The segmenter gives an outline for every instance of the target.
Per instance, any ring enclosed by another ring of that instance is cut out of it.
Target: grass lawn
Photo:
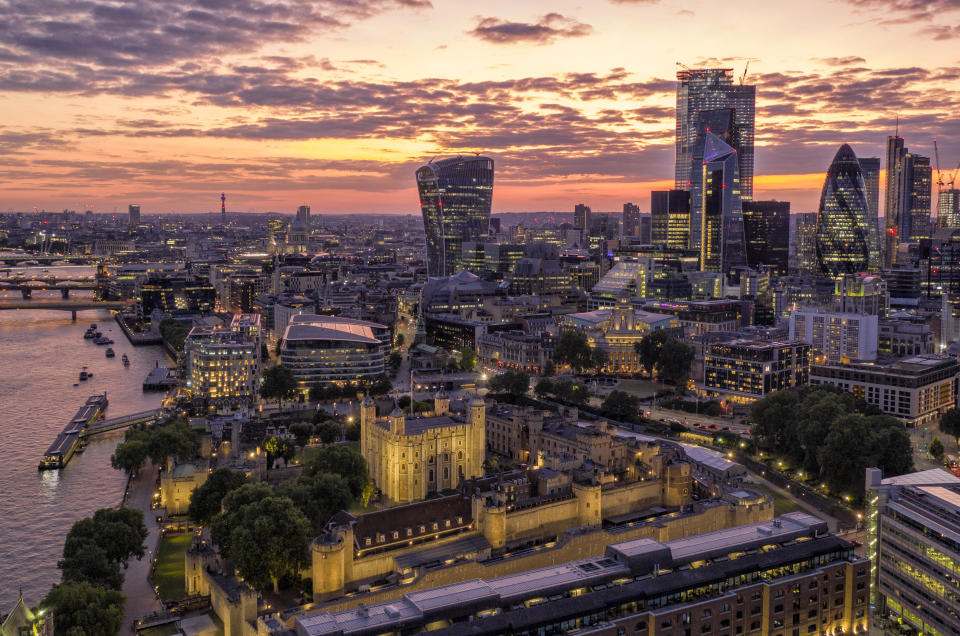
[[[774,515],[779,516],[791,512],[797,511],[806,512],[796,502],[782,495],[778,492],[762,484],[756,483],[748,483],[744,485],[749,489],[753,489],[762,491],[768,494],[773,498],[774,504]]]
[[[184,534],[167,534],[161,541],[157,556],[157,565],[153,576],[152,583],[159,588],[159,596],[161,600],[174,599],[178,600],[185,597],[185,568],[184,555],[190,544],[193,535],[189,533]]]
[[[626,380],[621,380],[619,384],[614,388],[631,394],[641,398],[646,398],[651,396],[656,392],[662,392],[672,389],[670,386],[647,380],[628,379]]]

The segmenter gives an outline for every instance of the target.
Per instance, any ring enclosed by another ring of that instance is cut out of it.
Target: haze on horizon
[[[0,98],[3,104],[1,210],[124,210],[128,203],[140,203],[145,214],[216,211],[223,191],[231,211],[292,211],[305,202],[317,213],[419,213],[413,169],[433,157],[478,152],[496,159],[494,212],[568,210],[581,201],[598,210],[617,210],[628,200],[648,211],[650,190],[672,187],[676,63],[732,67],[758,87],[755,198],[790,200],[795,213],[816,209],[825,170],[840,144],[850,143],[859,157],[883,156],[884,140],[897,126],[912,151],[931,155],[936,136],[944,171],[960,162],[960,123],[955,116],[960,94],[960,3],[955,0],[811,0],[807,2],[679,2],[645,0],[522,2],[490,1],[479,10],[451,0],[155,0],[9,1],[0,10],[0,24],[8,36],[0,46]]]

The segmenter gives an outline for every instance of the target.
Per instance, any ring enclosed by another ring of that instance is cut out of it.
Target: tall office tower
[[[848,144],[844,144],[837,152],[828,170],[823,187],[819,210],[816,240],[817,260],[822,273],[833,278],[846,274],[866,271],[870,263],[868,220],[868,207],[861,168],[855,154]]]
[[[901,161],[906,152],[903,138],[896,135],[887,137],[886,168],[884,200],[885,227],[884,232],[884,267],[889,268],[896,260],[899,242],[897,226],[898,212],[897,182],[901,167]]]
[[[460,265],[462,241],[483,241],[487,238],[491,208],[494,176],[494,163],[492,159],[480,156],[459,156],[437,161],[432,161],[415,171],[426,237],[428,275],[436,277],[456,274]]]
[[[881,158],[861,158],[859,161],[865,185],[865,194],[868,206],[870,265],[870,269],[881,269],[883,265],[882,257],[881,230],[879,223],[880,170],[881,166]]]
[[[700,270],[725,273],[746,265],[746,251],[738,175],[738,152],[712,132],[706,132],[701,172],[695,180],[701,193],[701,204],[698,214],[701,224]]]
[[[756,86],[735,83],[731,69],[685,69],[677,73],[676,143],[675,188],[688,189],[697,171],[691,169],[691,160],[698,133],[699,116],[702,111],[720,109],[733,109],[735,113],[735,123],[740,132],[734,146],[739,157],[739,170],[742,199],[753,199],[755,104]]]
[[[132,227],[138,225],[139,225],[141,217],[141,205],[131,204],[128,207],[128,225]]]
[[[650,214],[639,215],[638,233],[637,235],[643,244],[649,244],[653,242],[651,240],[652,228],[651,224],[652,220]]]
[[[584,204],[576,204],[574,212],[574,228],[580,230],[584,230],[588,232],[591,226],[591,208]]]
[[[819,272],[816,257],[816,245],[817,213],[800,213],[793,216],[794,227],[791,236],[791,271],[798,274],[811,274]]]
[[[932,182],[932,171],[929,158],[908,152],[902,156],[896,182],[896,208],[898,215],[896,228],[900,241],[916,241],[923,238],[930,238],[930,221]]]
[[[960,228],[960,190],[955,189],[944,190],[939,192],[937,208],[938,214],[938,228],[942,229],[949,228]]]
[[[634,237],[639,235],[640,216],[639,207],[632,203],[623,203],[622,227],[623,235]]]
[[[690,205],[690,192],[685,190],[671,190],[667,191],[651,191],[652,243],[663,245],[669,249],[688,249],[690,241],[690,226],[691,222]]]
[[[296,214],[296,220],[301,222],[309,228],[310,222],[310,207],[306,205],[303,205],[298,207]]]
[[[691,153],[690,165],[691,182],[686,188],[690,193],[691,218],[690,227],[691,231],[689,248],[697,250],[701,249],[701,238],[700,231],[702,226],[701,211],[703,207],[702,194],[702,181],[699,176],[706,161],[705,156],[706,141],[708,133],[712,134],[718,138],[727,145],[735,149],[738,144],[740,130],[735,121],[735,111],[730,108],[712,110],[700,111],[698,118],[698,134]]]
[[[790,226],[790,202],[772,201],[742,201],[743,222],[747,255],[747,263],[752,269],[761,265],[770,266],[777,275],[787,275],[789,264]]]

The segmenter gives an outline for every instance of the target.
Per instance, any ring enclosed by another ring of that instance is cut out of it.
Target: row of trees
[[[177,417],[172,417],[156,426],[131,428],[127,431],[123,442],[119,444],[111,458],[111,465],[116,469],[136,473],[148,458],[157,466],[165,465],[168,457],[176,456],[182,460],[189,460],[195,458],[201,449],[197,436],[184,419]]]
[[[162,338],[176,351],[182,351],[183,349],[185,340],[188,334],[188,330],[178,321],[172,318],[166,318],[159,323],[158,329]]]
[[[534,388],[535,394],[541,398],[545,398],[549,397],[561,402],[579,406],[586,404],[590,395],[589,389],[582,383],[578,383],[568,380],[553,380],[549,378],[541,378],[537,382]]]
[[[63,559],[57,564],[62,573],[61,583],[53,587],[43,602],[43,606],[53,611],[55,636],[100,635],[112,635],[120,632],[123,620],[125,598],[121,591],[124,578],[122,570],[131,558],[141,559],[145,553],[144,542],[148,535],[141,511],[129,508],[97,510],[94,515],[76,522],[69,531],[64,544]]]
[[[392,389],[392,383],[388,375],[380,373],[372,382],[366,381],[339,386],[334,384],[316,384],[309,389],[309,401],[316,402],[345,398],[354,400],[360,392],[376,395],[387,395]]]
[[[598,372],[608,363],[608,356],[605,350],[590,348],[586,335],[578,331],[568,330],[562,332],[555,347],[553,359],[556,363],[568,365],[577,373],[581,373],[586,370],[593,370]]]
[[[264,483],[250,483],[244,474],[227,468],[221,468],[211,474],[207,481],[193,492],[188,512],[189,518],[196,523],[210,526],[212,538],[223,556],[232,560],[241,576],[256,587],[263,589],[271,584],[276,592],[283,577],[296,577],[308,560],[308,544],[311,537],[321,532],[332,515],[360,500],[366,505],[373,490],[364,459],[350,446],[328,446],[312,457],[297,480],[273,488]]]
[[[693,361],[695,352],[692,346],[673,337],[663,330],[655,330],[648,333],[638,342],[634,346],[640,365],[646,370],[647,374],[652,376],[654,371],[662,382],[679,386],[685,384],[689,376],[690,368]]]
[[[491,393],[503,393],[515,398],[525,395],[530,386],[530,377],[528,373],[518,371],[509,370],[503,373],[493,376],[488,383],[488,388]]]
[[[850,494],[857,498],[863,494],[865,468],[875,466],[880,468],[888,475],[899,475],[913,470],[913,459],[910,439],[902,424],[894,417],[883,414],[875,407],[836,387],[824,385],[812,385],[773,393],[751,405],[751,419],[754,423],[754,434],[760,448],[785,458],[792,465],[825,482],[833,492]]]

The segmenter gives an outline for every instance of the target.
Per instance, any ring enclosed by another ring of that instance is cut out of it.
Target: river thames
[[[107,418],[159,407],[163,394],[142,392],[142,381],[158,360],[161,366],[170,364],[159,346],[132,347],[108,311],[82,311],[72,323],[69,312],[25,310],[0,311],[0,482],[0,614],[11,609],[21,585],[27,604],[37,605],[60,577],[56,564],[61,555],[64,538],[72,523],[100,508],[119,505],[126,482],[125,474],[110,468],[110,456],[124,432],[120,431],[97,437],[61,471],[37,471],[37,464],[42,454],[89,395],[106,392],[109,400]],[[116,358],[105,358],[105,348],[82,338],[85,328],[95,321],[104,333],[115,341]],[[78,374],[85,365],[94,377],[78,385]],[[131,365],[124,368],[120,357],[126,352]]]

